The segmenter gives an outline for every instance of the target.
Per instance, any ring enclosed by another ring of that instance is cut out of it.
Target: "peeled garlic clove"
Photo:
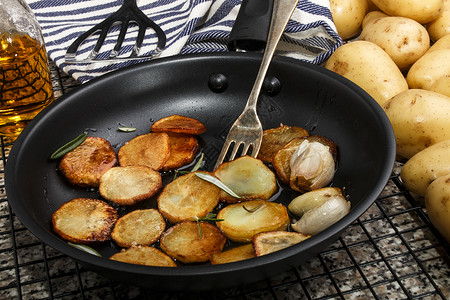
[[[302,192],[308,191],[324,187],[332,181],[335,171],[335,146],[333,142],[322,137],[313,136],[304,140],[290,158],[290,166],[291,170],[290,177],[290,186],[295,190]]]
[[[298,232],[309,235],[313,235],[317,234],[323,230],[334,224],[346,215],[350,210],[351,203],[345,199],[342,195],[336,195],[338,196],[333,196],[323,204],[315,207],[307,212],[296,222],[291,225],[292,229]]]
[[[288,206],[289,211],[295,215],[301,217],[305,213],[311,209],[324,203],[334,196],[342,196],[342,192],[340,188],[334,187],[326,187],[318,189],[302,194],[293,199]]]

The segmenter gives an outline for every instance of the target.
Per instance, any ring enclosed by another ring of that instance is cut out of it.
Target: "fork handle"
[[[246,109],[251,109],[256,110],[256,106],[260,91],[269,66],[278,43],[283,33],[285,28],[295,9],[299,0],[274,0],[271,21],[267,41],[259,71],[246,105]]]

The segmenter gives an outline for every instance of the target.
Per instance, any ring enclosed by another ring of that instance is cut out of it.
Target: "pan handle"
[[[231,51],[254,51],[263,50],[266,44],[273,7],[273,0],[243,0],[235,22],[230,34],[228,41],[228,49]]]

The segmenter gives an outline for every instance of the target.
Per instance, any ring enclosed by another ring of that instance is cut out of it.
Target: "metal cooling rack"
[[[400,165],[396,167],[385,189],[370,209],[350,226],[334,244],[303,265],[293,266],[292,270],[258,283],[223,291],[214,291],[193,294],[187,293],[168,294],[158,293],[112,281],[84,268],[71,259],[42,243],[27,230],[15,216],[8,204],[4,183],[4,168],[12,143],[1,138],[0,167],[0,299],[268,299],[450,299],[450,247],[432,226],[423,208],[406,190],[399,179]],[[55,96],[58,97],[79,85],[75,80],[52,65],[52,72]]]

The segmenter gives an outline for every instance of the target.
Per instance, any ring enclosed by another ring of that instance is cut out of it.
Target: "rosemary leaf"
[[[196,216],[194,218],[195,221],[197,222],[199,233],[200,238],[202,238],[202,234],[200,221],[201,222],[215,222],[224,221],[224,219],[218,219],[216,218],[217,214],[208,213],[205,217],[200,218]]]
[[[223,190],[232,196],[236,198],[242,198],[242,197],[233,192],[233,191],[217,178],[211,175],[203,173],[195,172],[196,175],[202,179],[211,183],[215,185]]]
[[[203,161],[204,155],[204,153],[201,153],[201,155],[199,159],[192,169],[191,172],[195,172],[196,171],[201,167]]]
[[[73,150],[81,144],[82,144],[87,137],[87,132],[84,132],[71,141],[62,146],[55,151],[50,157],[50,159],[57,159],[63,156],[69,152]]]
[[[87,253],[101,257],[101,256],[97,251],[90,247],[85,245],[68,242],[68,244],[80,250],[87,252]]]

